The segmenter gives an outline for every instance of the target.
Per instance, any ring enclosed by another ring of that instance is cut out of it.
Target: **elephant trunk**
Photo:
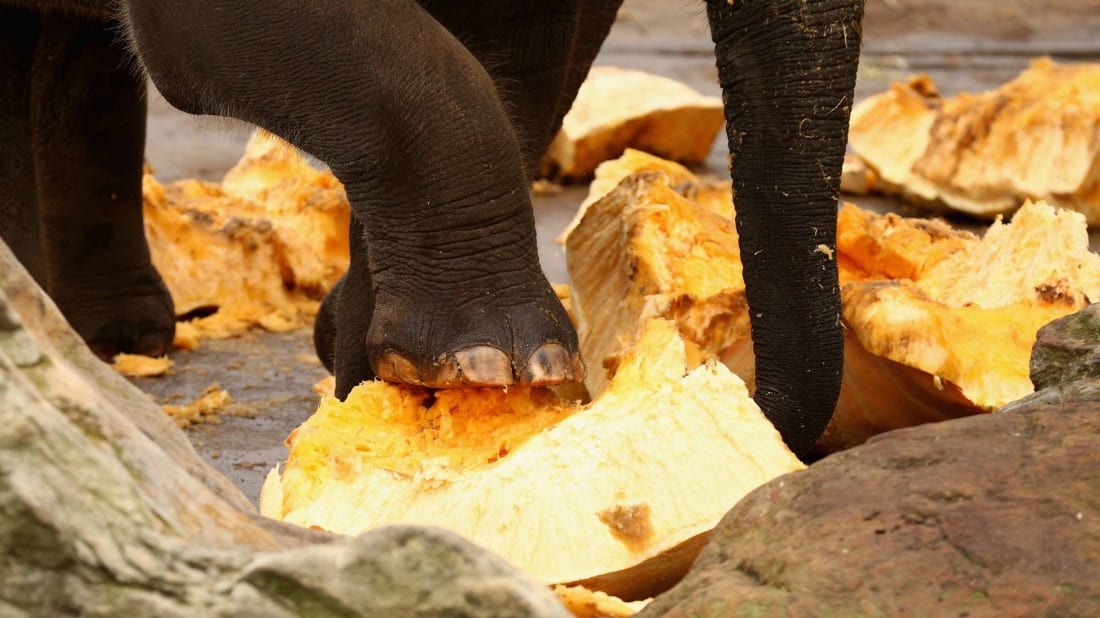
[[[708,13],[724,97],[736,215],[756,359],[756,401],[795,453],[806,454],[828,425],[836,405],[842,376],[843,342],[835,249],[836,217],[840,177],[860,47],[863,0],[708,0]]]

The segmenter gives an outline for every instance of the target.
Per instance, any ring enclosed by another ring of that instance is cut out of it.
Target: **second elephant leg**
[[[41,287],[47,288],[46,269],[39,224],[33,153],[31,149],[32,129],[30,109],[30,89],[33,60],[41,18],[26,10],[0,7],[0,236]]]
[[[513,0],[493,0],[473,5],[444,0],[420,0],[421,4],[469,49],[490,74],[509,113],[522,147],[529,176],[533,174],[557,132],[614,21],[622,0],[569,0],[562,2],[528,2]]]
[[[118,39],[117,24],[93,18],[49,12],[42,19],[32,71],[30,105],[33,130],[32,149],[48,292],[70,323],[100,357],[108,359],[121,351],[157,355],[166,353],[172,341],[175,327],[172,299],[151,262],[142,224],[142,175],[145,126],[144,81],[133,67],[133,60]]]

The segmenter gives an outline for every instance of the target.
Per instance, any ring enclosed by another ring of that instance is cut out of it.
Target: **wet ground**
[[[864,47],[856,93],[857,101],[886,89],[891,82],[921,72],[931,74],[945,96],[994,88],[1015,76],[1036,56],[1047,55],[1062,61],[1100,60],[1100,0],[867,0]],[[205,341],[197,352],[176,352],[174,376],[134,380],[159,402],[176,404],[193,399],[212,382],[218,382],[237,402],[219,425],[200,425],[187,430],[197,450],[256,501],[264,474],[286,456],[283,439],[315,409],[317,398],[309,388],[326,373],[312,355],[311,333],[304,331],[286,334],[255,333],[233,340]],[[680,79],[707,94],[719,95],[702,2],[692,0],[628,0],[596,63],[638,68]],[[155,95],[151,97],[147,155],[162,182],[187,177],[217,180],[238,160],[252,127],[231,121],[193,117],[176,111]],[[551,281],[567,281],[562,251],[552,240],[569,221],[586,192],[586,187],[566,187],[560,194],[535,196],[542,263]],[[725,174],[726,149],[723,139],[718,139],[701,173]],[[892,200],[845,198],[879,210],[912,211]],[[1100,250],[1100,231],[1091,234],[1093,250]]]

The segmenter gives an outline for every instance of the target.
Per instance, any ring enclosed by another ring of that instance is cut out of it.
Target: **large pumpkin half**
[[[750,398],[743,383],[720,364],[710,363],[688,370],[684,343],[672,322],[654,319],[644,328],[636,346],[625,354],[612,381],[600,396],[586,406],[559,399],[550,390],[522,388],[432,391],[374,381],[357,386],[344,402],[326,397],[316,414],[291,434],[286,467],[271,472],[262,490],[261,513],[305,526],[352,534],[393,522],[441,524],[507,557],[519,567],[550,584],[575,583],[626,599],[645,598],[669,586],[685,573],[708,532],[742,496],[771,478],[803,467]]]

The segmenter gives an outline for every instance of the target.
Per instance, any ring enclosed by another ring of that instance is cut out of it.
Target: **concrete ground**
[[[1049,55],[1060,61],[1100,60],[1100,0],[867,0],[864,47],[856,93],[857,101],[888,88],[889,83],[919,72],[930,73],[945,95],[990,89],[1012,78],[1036,56]],[[237,400],[232,411],[243,416],[225,416],[221,425],[201,425],[187,430],[197,450],[256,501],[264,473],[287,456],[282,440],[315,409],[317,399],[309,387],[326,374],[314,358],[309,331],[285,334],[255,333],[228,341],[204,341],[197,353],[175,352],[175,376],[134,380],[161,404],[193,400],[209,383],[218,382]],[[596,63],[638,68],[674,77],[707,94],[719,94],[702,3],[695,0],[626,0],[618,21]],[[218,180],[239,158],[252,127],[233,121],[189,116],[171,108],[155,93],[151,96],[147,156],[162,182],[187,177]],[[552,240],[571,218],[587,189],[568,186],[561,194],[535,197],[542,263],[551,281],[567,281],[562,251]],[[702,172],[724,174],[727,149],[723,139],[718,139]],[[881,210],[908,210],[892,200],[851,200]],[[1091,235],[1093,248],[1100,248],[1100,232]]]

